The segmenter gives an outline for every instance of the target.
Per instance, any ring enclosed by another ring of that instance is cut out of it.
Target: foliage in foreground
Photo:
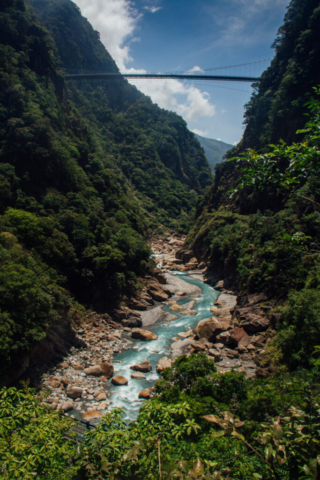
[[[66,434],[71,435],[70,429],[73,422],[69,417],[61,417],[59,413],[50,411],[40,403],[41,398],[36,397],[34,393],[26,387],[19,391],[12,387],[0,390],[0,478],[9,480],[17,479],[32,480],[36,479],[55,480],[71,480],[76,470],[72,463],[77,449],[70,438],[66,438]]]
[[[225,375],[216,373],[213,364],[203,353],[178,358],[171,369],[164,371],[163,379],[157,383],[157,394],[142,407],[136,421],[128,425],[123,419],[124,413],[121,409],[113,409],[105,415],[95,429],[86,434],[84,441],[75,447],[68,437],[72,421],[61,418],[57,412],[49,412],[27,389],[17,392],[14,388],[2,390],[0,398],[1,418],[1,465],[3,477],[10,479],[23,474],[25,478],[95,480],[118,479],[152,480],[178,478],[182,480],[198,479],[301,480],[318,480],[319,476],[320,419],[319,392],[315,374],[246,381],[243,375],[232,371]],[[170,387],[176,390],[174,398],[168,395]],[[186,383],[184,373],[188,379]]]

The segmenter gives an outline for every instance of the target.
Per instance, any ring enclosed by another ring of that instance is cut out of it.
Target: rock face
[[[156,340],[158,338],[156,334],[147,330],[142,329],[138,328],[140,329],[134,329],[131,334],[132,338],[134,338],[146,341]]]
[[[130,365],[130,369],[137,371],[146,373],[152,370],[152,367],[149,361],[148,360],[144,360],[139,364],[131,366]]]
[[[158,373],[162,372],[165,368],[171,368],[172,364],[172,360],[167,357],[164,357],[158,360],[156,369]]]
[[[67,392],[66,391],[68,397],[74,399],[81,398],[83,391],[83,389],[79,387],[73,386],[68,389]]]
[[[214,317],[210,318],[212,319],[205,320],[199,323],[199,325],[193,330],[195,335],[199,338],[205,338],[214,343],[218,335],[223,332],[231,328],[230,325],[230,321],[226,321],[224,318],[220,320]]]
[[[139,394],[138,398],[147,399],[149,399],[151,395],[151,389],[146,389],[142,390]]]
[[[89,421],[95,419],[99,419],[103,416],[102,415],[98,410],[90,410],[84,413],[83,412],[82,419],[84,421]]]
[[[112,378],[112,383],[115,385],[119,386],[123,385],[127,385],[128,384],[128,380],[123,376],[119,375],[116,376]]]

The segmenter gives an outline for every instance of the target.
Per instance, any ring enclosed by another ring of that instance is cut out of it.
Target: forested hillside
[[[320,49],[318,29],[320,10],[319,3],[311,0],[301,2],[292,0],[275,43],[276,55],[271,65],[263,75],[247,107],[245,121],[247,125],[240,145],[230,152],[238,157],[217,167],[214,183],[206,197],[198,205],[196,225],[189,234],[187,241],[195,250],[199,258],[206,258],[209,266],[208,276],[213,283],[223,278],[226,286],[244,294],[255,292],[263,292],[281,306],[278,311],[276,328],[280,332],[273,344],[272,361],[285,364],[293,370],[299,367],[312,368],[314,348],[320,344],[319,289],[319,246],[320,228],[319,205],[320,201],[319,178],[319,91],[314,88],[320,83],[320,75],[318,58]],[[295,135],[297,128],[301,128],[307,123],[306,128]],[[271,146],[267,144],[272,141],[281,143]],[[239,155],[248,146],[251,150]],[[295,139],[300,139],[300,143],[291,143]]]
[[[203,148],[205,152],[209,164],[213,171],[216,164],[217,164],[223,161],[223,158],[227,151],[231,149],[233,146],[224,142],[210,138],[206,138],[196,134],[196,137]]]
[[[162,224],[184,230],[189,225],[198,193],[210,182],[211,173],[203,152],[193,134],[187,130],[185,122],[178,116],[160,109],[122,78],[109,83],[87,82],[66,85],[63,79],[63,67],[84,69],[117,71],[117,67],[99,40],[99,36],[81,15],[76,5],[69,0],[41,2],[46,9],[38,12],[42,20],[52,32],[52,37],[24,0],[4,0],[0,6],[0,45],[2,61],[0,67],[0,99],[1,263],[1,341],[0,354],[2,366],[30,350],[35,343],[45,337],[48,326],[53,322],[66,321],[74,310],[74,298],[86,306],[103,311],[112,309],[126,296],[132,296],[138,287],[138,278],[150,272],[149,251],[146,245],[146,236]]]

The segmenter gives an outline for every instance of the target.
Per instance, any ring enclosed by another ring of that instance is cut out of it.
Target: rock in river
[[[145,360],[140,363],[141,364],[135,364],[137,365],[130,366],[130,369],[142,372],[148,372],[152,370],[152,367],[149,361],[147,360]]]
[[[151,395],[151,389],[146,389],[142,390],[139,394],[138,398],[147,399],[149,399]]]
[[[136,379],[146,379],[145,375],[143,373],[139,372],[134,372],[136,373],[131,374],[131,378]]]
[[[155,340],[158,338],[156,334],[147,330],[137,328],[137,329],[132,330],[131,337],[134,338],[147,341]]]
[[[112,378],[112,383],[115,385],[119,386],[123,385],[127,385],[128,384],[128,380],[123,376],[119,375],[116,376]]]

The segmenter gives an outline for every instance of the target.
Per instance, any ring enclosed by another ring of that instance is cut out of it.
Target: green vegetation
[[[20,479],[31,480],[36,478],[50,480],[68,480],[73,478],[76,471],[72,460],[76,453],[76,447],[70,438],[66,438],[66,434],[72,436],[71,428],[73,421],[67,417],[61,417],[58,413],[50,411],[40,403],[41,398],[36,397],[34,393],[26,387],[18,391],[14,388],[3,388],[0,392],[0,473],[1,479]]]
[[[197,197],[211,181],[211,173],[203,152],[193,134],[187,130],[186,123],[177,115],[160,109],[124,79],[107,82],[64,83],[62,71],[69,67],[82,71],[117,71],[117,67],[89,23],[81,15],[77,6],[69,0],[30,2],[38,15],[23,0],[4,0],[0,7],[0,51],[2,60],[0,70],[0,173],[1,291],[0,308],[2,337],[0,354],[1,368],[21,355],[27,355],[34,344],[43,338],[49,325],[66,317],[75,299],[85,306],[103,312],[111,310],[136,292],[140,278],[151,272],[147,236],[154,231],[167,227],[187,231],[192,219]]]
[[[157,394],[141,408],[137,421],[127,425],[123,420],[123,412],[119,409],[113,409],[103,417],[97,428],[86,434],[84,441],[75,448],[69,439],[65,439],[65,449],[61,451],[61,435],[66,434],[71,421],[63,420],[56,412],[50,413],[28,392],[18,392],[14,389],[3,390],[0,398],[2,447],[10,452],[10,456],[1,457],[3,478],[15,478],[15,471],[29,473],[37,478],[110,479],[164,479],[179,478],[184,480],[195,479],[253,479],[310,480],[318,478],[320,465],[318,454],[320,442],[319,417],[319,388],[313,375],[269,378],[268,380],[246,381],[243,374],[232,372],[225,374],[216,374],[213,360],[207,360],[205,353],[177,358],[171,369],[164,370],[163,377],[156,385]],[[28,463],[22,453],[24,447],[31,449]],[[23,431],[14,451],[9,445]],[[67,469],[64,478],[61,471],[62,464]],[[8,424],[15,411],[15,423]],[[28,434],[30,442],[25,446]]]
[[[320,101],[306,96],[320,82],[318,29],[320,8],[315,0],[292,0],[275,44],[276,56],[248,105],[246,116],[247,128],[240,146],[232,150],[237,159],[216,166],[214,184],[197,202],[195,226],[188,235],[188,244],[194,248],[197,257],[209,260],[208,274],[241,292],[266,292],[275,309],[272,313],[277,334],[268,345],[263,360],[272,362],[276,369],[267,379],[246,380],[241,372],[218,373],[214,363],[203,353],[178,358],[170,369],[164,369],[152,400],[143,406],[135,423],[125,424],[121,410],[115,409],[105,415],[97,428],[86,435],[82,444],[73,445],[70,420],[41,404],[42,397],[27,389],[3,388],[0,393],[0,477],[5,479],[24,478],[85,480],[90,479],[163,479],[316,480],[320,478],[320,427],[319,395],[320,361],[319,162]],[[17,359],[25,359],[53,323],[71,322],[78,301],[101,312],[116,306],[139,289],[139,278],[151,272],[146,241],[148,233],[160,227],[188,230],[198,197],[210,183],[210,171],[200,146],[179,116],[161,110],[122,78],[109,83],[96,82],[64,83],[62,73],[68,68],[80,71],[118,70],[97,35],[70,0],[29,0],[38,16],[21,0],[3,0],[0,6],[0,48],[3,61],[0,67],[0,350],[1,374],[4,379]],[[302,132],[304,114],[309,107],[310,118]]]

